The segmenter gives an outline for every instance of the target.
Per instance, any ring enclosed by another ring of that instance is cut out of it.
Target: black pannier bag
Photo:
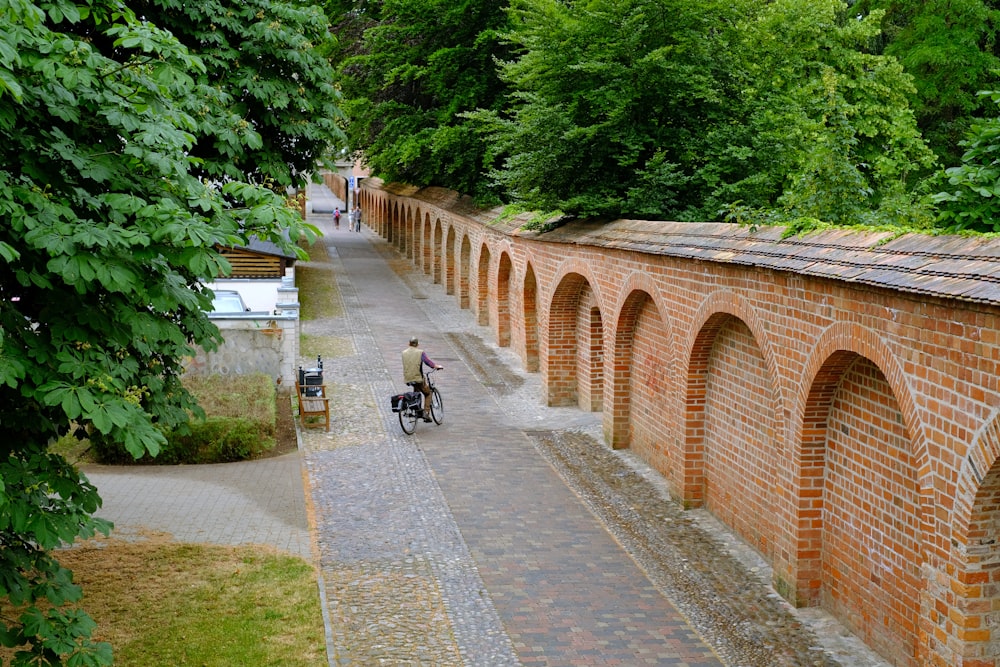
[[[412,408],[421,409],[423,401],[423,394],[418,391],[412,391],[390,397],[391,406],[392,412],[401,412],[408,407]]]
[[[406,392],[406,401],[408,406],[418,409],[422,408],[423,400],[423,394],[418,391]]]

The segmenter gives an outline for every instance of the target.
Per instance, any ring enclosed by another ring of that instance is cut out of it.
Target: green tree
[[[961,157],[959,142],[974,120],[991,115],[993,109],[976,93],[991,86],[994,71],[1000,69],[1000,8],[995,0],[862,0],[852,10],[865,13],[884,9],[883,36],[876,46],[886,54],[896,57],[914,80],[914,108],[922,135],[944,164],[955,164]]]
[[[512,199],[529,208],[563,211],[575,215],[690,220],[718,219],[726,210],[755,211],[759,219],[815,219],[850,225],[885,217],[896,221],[927,217],[909,191],[915,170],[929,171],[933,156],[924,146],[908,106],[909,81],[894,59],[865,52],[878,30],[877,18],[856,19],[839,0],[793,0],[695,3],[682,0],[594,0],[566,3],[555,0],[516,0],[513,36],[520,57],[503,64],[502,74],[512,91],[503,113],[478,114],[502,164],[493,174]]]
[[[343,35],[355,41],[343,46],[341,70],[345,112],[349,118],[348,134],[350,147],[381,177],[415,184],[444,186],[483,198],[489,198],[489,182],[484,178],[486,149],[473,124],[464,114],[480,108],[494,108],[499,102],[503,87],[496,74],[495,59],[505,57],[506,52],[499,35],[507,24],[504,1],[498,0],[387,0],[381,3],[360,3],[337,19]]]
[[[0,441],[0,645],[18,648],[14,665],[109,665],[111,647],[89,640],[94,623],[76,607],[82,593],[50,553],[56,547],[110,528],[94,516],[101,503],[97,491],[79,471],[46,450],[49,441],[70,432],[124,445],[132,454],[156,453],[165,440],[162,431],[182,424],[197,406],[179,382],[183,361],[199,346],[212,348],[222,339],[205,314],[211,297],[201,285],[228,268],[215,249],[253,235],[290,246],[303,233],[312,233],[276,192],[234,177],[264,172],[231,168],[220,155],[214,158],[225,181],[209,181],[196,142],[225,141],[238,161],[238,145],[263,146],[256,119],[233,136],[215,137],[232,129],[232,107],[223,91],[207,97],[206,67],[171,35],[116,0],[34,2],[10,0],[0,5],[0,220],[0,416],[5,435]],[[268,112],[281,117],[282,107],[274,106]]]
[[[173,34],[190,52],[199,56],[207,69],[194,77],[199,90],[189,114],[198,124],[192,155],[200,160],[200,167],[209,178],[226,178],[268,184],[275,188],[303,185],[318,161],[329,151],[343,146],[346,138],[338,123],[341,118],[334,86],[335,70],[326,55],[335,48],[327,17],[319,7],[275,0],[207,0],[196,2],[177,0],[145,0],[132,6],[135,11]]]
[[[960,165],[946,170],[944,178],[952,189],[935,194],[932,199],[939,204],[939,222],[951,232],[970,231],[1000,233],[1000,116],[994,116],[974,122],[960,145],[966,149]],[[1000,91],[984,91],[979,95],[1000,107]]]
[[[861,18],[851,14],[840,0],[780,0],[762,5],[761,10],[740,25],[745,79],[740,91],[744,134],[736,143],[744,148],[754,167],[747,177],[720,188],[720,203],[731,206],[737,201],[766,209],[777,219],[815,219],[842,225],[869,224],[927,225],[931,218],[912,191],[921,176],[931,171],[935,158],[922,139],[907,98],[913,87],[895,58],[869,53],[867,48],[879,33],[878,14]]]
[[[502,76],[512,91],[502,112],[477,115],[500,164],[492,175],[511,199],[528,207],[580,215],[694,217],[708,186],[697,180],[694,170],[708,159],[701,133],[723,120],[730,93],[725,55],[734,36],[732,28],[744,2],[689,2],[685,0],[592,0],[569,3],[553,0],[516,0],[512,4],[514,28],[510,35],[518,58],[502,63]]]

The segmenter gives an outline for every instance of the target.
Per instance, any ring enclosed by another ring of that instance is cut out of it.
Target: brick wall
[[[522,359],[526,370],[540,373],[547,403],[601,412],[607,445],[631,448],[661,473],[679,502],[708,508],[772,563],[776,588],[793,604],[824,606],[894,665],[1000,666],[1000,321],[1000,242],[979,239],[908,237],[836,231],[782,240],[779,229],[754,231],[731,225],[639,221],[575,222],[544,233],[522,232],[523,219],[503,220],[497,211],[482,211],[451,191],[385,184],[368,178],[361,195],[368,225],[414,260]]]

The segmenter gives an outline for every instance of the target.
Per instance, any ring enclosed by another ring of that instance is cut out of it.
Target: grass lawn
[[[149,541],[129,542],[114,540],[90,542],[58,554],[59,561],[74,571],[75,579],[85,590],[84,606],[99,625],[94,638],[112,643],[117,667],[148,667],[154,665],[196,665],[200,667],[264,666],[309,667],[327,665],[324,630],[315,570],[302,559],[259,547],[228,547],[171,542],[153,536]]]

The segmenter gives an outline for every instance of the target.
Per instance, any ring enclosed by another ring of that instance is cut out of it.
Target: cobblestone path
[[[311,366],[322,353],[333,418],[331,432],[310,428],[302,432],[308,501],[320,566],[332,665],[756,665],[882,665],[823,615],[794,613],[767,585],[767,569],[704,514],[682,511],[669,500],[656,475],[626,452],[614,452],[599,444],[600,415],[567,408],[543,408],[539,376],[521,372],[518,358],[493,344],[488,330],[475,324],[474,317],[370,231],[333,230],[328,214],[312,213],[309,219],[326,233],[313,265],[330,269],[334,306],[324,317],[303,322],[302,366]],[[446,404],[443,425],[418,423],[415,435],[405,436],[388,407],[388,396],[403,389],[399,355],[412,335],[445,370],[436,376]],[[330,195],[313,187],[312,198]]]

